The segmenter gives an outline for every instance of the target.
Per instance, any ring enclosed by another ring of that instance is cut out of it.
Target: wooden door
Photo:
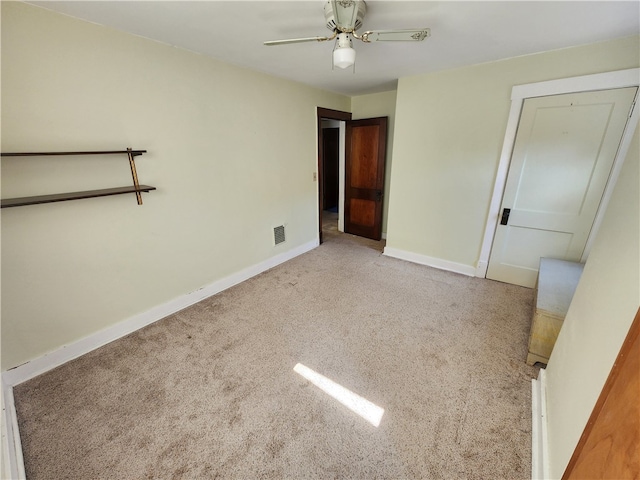
[[[564,480],[591,479],[640,479],[640,309],[639,309],[614,365],[562,478]]]
[[[529,287],[535,286],[540,257],[546,257],[580,262],[617,153],[637,87],[628,88],[539,97],[525,100],[517,132],[502,204],[500,222],[496,230],[487,272],[487,278]]]
[[[345,190],[345,232],[380,241],[382,229],[382,212],[384,188],[387,124],[387,117],[381,117],[368,119],[347,121],[346,128]]]

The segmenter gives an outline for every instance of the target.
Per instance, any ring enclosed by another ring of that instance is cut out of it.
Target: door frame
[[[352,119],[352,113],[324,108],[322,107],[316,107],[317,137],[317,172],[318,194],[318,222],[319,232],[318,236],[319,240],[319,245],[323,243],[322,229],[323,199],[323,163],[323,136],[322,119],[338,120],[344,122]]]
[[[494,237],[498,224],[500,210],[521,112],[525,99],[554,95],[630,87],[640,87],[640,68],[623,70],[554,80],[513,86],[511,96],[511,106],[491,200],[479,259],[476,268],[476,276],[485,278]],[[598,231],[628,150],[639,119],[639,108],[634,108],[638,97],[637,93],[631,113],[624,130],[620,145],[615,157],[613,167],[584,250],[582,261],[585,261]]]

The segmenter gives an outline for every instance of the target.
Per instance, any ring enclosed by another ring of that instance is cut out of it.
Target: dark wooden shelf
[[[139,185],[137,189],[133,186],[120,187],[96,190],[45,195],[16,198],[1,199],[1,208],[13,207],[40,204],[65,201],[91,198],[131,193],[149,192],[157,188],[145,185]]]
[[[32,152],[10,153],[0,153],[2,157],[52,156],[89,155],[104,155],[127,154],[132,175],[133,185],[126,187],[121,187],[75,192],[25,197],[4,199],[0,200],[0,208],[14,207],[82,199],[117,195],[131,193],[135,193],[138,205],[142,205],[142,197],[141,192],[148,192],[156,189],[155,187],[144,185],[139,185],[135,165],[134,157],[147,152],[146,150],[135,150],[128,148],[124,150],[94,151],[58,152]]]
[[[31,152],[9,153],[1,153],[0,156],[12,157],[41,156],[58,156],[81,155],[94,155],[117,154],[128,154],[129,152],[134,156],[138,156],[142,154],[148,152],[145,150],[120,150],[116,151],[93,151],[71,152]]]

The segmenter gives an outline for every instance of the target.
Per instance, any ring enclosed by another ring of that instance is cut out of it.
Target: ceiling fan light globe
[[[355,62],[356,53],[355,49],[351,48],[336,48],[333,53],[333,62],[335,66],[344,69],[352,66]]]

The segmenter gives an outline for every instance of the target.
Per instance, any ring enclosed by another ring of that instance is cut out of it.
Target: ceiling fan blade
[[[328,37],[307,37],[305,38],[287,39],[283,40],[265,41],[263,45],[271,46],[288,44],[299,43],[310,42],[315,41],[320,42],[332,39]]]
[[[363,42],[382,41],[421,41],[430,36],[430,29],[426,28],[421,29],[388,30],[367,31],[361,35]]]

